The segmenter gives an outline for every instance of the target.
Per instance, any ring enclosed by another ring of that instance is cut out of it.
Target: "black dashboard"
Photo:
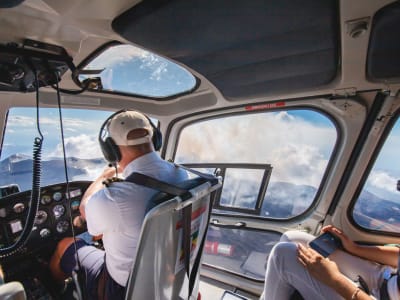
[[[46,246],[46,244],[53,243],[64,237],[72,235],[72,225],[76,235],[86,231],[86,224],[79,220],[79,207],[83,194],[91,183],[90,181],[75,181],[75,182],[56,184],[48,186],[42,187],[40,191],[40,201],[32,231],[28,239],[23,248],[20,252],[24,253],[35,252]],[[14,244],[19,237],[24,227],[26,218],[28,213],[31,195],[31,191],[26,191],[10,195],[0,199],[0,248],[8,247]]]
[[[59,240],[64,237],[71,236],[73,227],[75,235],[87,235],[87,227],[80,217],[79,207],[83,196],[91,181],[74,181],[74,182],[49,185],[41,188],[40,193],[39,205],[36,215],[33,228],[25,244],[15,252],[0,258],[0,262],[4,276],[5,282],[18,281],[23,284],[28,300],[45,299],[72,299],[69,290],[65,291],[65,287],[60,287],[49,272],[49,261]],[[23,231],[29,210],[31,191],[24,191],[0,198],[0,248],[7,248],[15,244]]]

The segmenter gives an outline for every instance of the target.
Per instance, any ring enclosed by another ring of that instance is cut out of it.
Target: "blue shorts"
[[[83,276],[86,282],[85,286],[88,299],[124,299],[125,292],[125,288],[117,283],[113,279],[109,274],[105,265],[105,252],[93,246],[89,245],[83,240],[77,239],[76,246],[73,244],[68,247],[61,259],[60,264],[61,269],[66,275],[71,275],[73,270],[77,270],[78,268],[76,256],[80,259],[79,260]],[[104,283],[101,288],[104,290],[99,292],[99,281],[100,277]],[[77,250],[77,255],[75,255],[75,246]]]

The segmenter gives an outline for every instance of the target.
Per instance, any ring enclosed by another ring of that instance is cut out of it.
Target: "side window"
[[[337,136],[336,128],[330,119],[317,111],[304,109],[297,109],[224,116],[216,119],[211,119],[192,124],[184,128],[181,133],[176,154],[175,161],[187,164],[194,163],[207,166],[211,164],[224,170],[224,184],[219,201],[214,207],[215,209],[237,213],[258,215],[263,217],[277,219],[288,219],[301,214],[311,205],[317,192],[336,142]]]
[[[360,194],[353,208],[352,213],[353,219],[357,224],[366,229],[398,233],[400,224],[400,188],[399,184],[400,174],[399,158],[400,140],[400,119],[398,118],[384,144],[371,170]]]

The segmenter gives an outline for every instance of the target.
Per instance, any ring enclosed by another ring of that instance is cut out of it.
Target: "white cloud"
[[[26,116],[18,115],[14,115],[16,116],[10,116],[7,121],[7,127],[31,127],[35,125],[36,124],[36,120],[34,118]]]
[[[97,158],[102,157],[101,149],[100,149],[97,138],[95,136],[91,136],[84,134],[80,134],[82,135],[66,138],[65,141],[65,150],[68,157],[76,157],[84,159]],[[48,155],[51,157],[59,157],[63,155],[62,149],[62,145],[58,144],[54,152]]]
[[[390,192],[396,192],[397,180],[397,179],[391,176],[387,173],[383,171],[372,171],[369,177],[368,178],[368,184],[369,184],[374,187],[378,188],[383,189]]]
[[[201,124],[197,123],[184,130],[181,135],[177,159],[182,162],[207,162],[256,163],[271,164],[273,168],[271,181],[284,181],[296,184],[305,184],[315,186],[319,186],[321,180],[337,137],[335,128],[312,124],[313,123],[284,112],[252,115],[247,117],[242,116],[209,121]]]
[[[27,116],[19,115],[10,116],[8,120],[7,126],[13,128],[12,130],[18,130],[15,128],[31,128],[36,130],[36,118]],[[80,119],[76,118],[63,118],[63,126],[64,130],[73,131],[77,129],[81,130],[84,129],[93,129],[98,130],[98,124]],[[60,130],[59,121],[58,117],[53,118],[49,117],[44,117],[40,116],[40,124],[41,130],[47,129],[48,130],[53,129]],[[11,130],[7,127],[8,132]]]
[[[106,66],[110,68],[114,66],[122,64],[128,62],[137,57],[142,57],[146,55],[146,51],[137,47],[129,45],[121,45],[109,48],[108,51],[104,51],[98,58],[94,60],[88,65],[87,69],[102,69]]]
[[[319,149],[315,146],[304,144],[288,144],[282,148],[274,150],[273,160],[274,162],[273,180],[277,181],[292,182],[290,183],[310,185],[315,187],[319,186],[324,171],[325,171],[328,160],[323,157]]]

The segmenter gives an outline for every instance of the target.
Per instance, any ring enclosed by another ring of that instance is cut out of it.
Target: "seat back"
[[[148,212],[143,223],[135,260],[131,271],[126,290],[126,300],[131,299],[197,299],[199,278],[199,268],[195,267],[196,263],[200,266],[203,243],[208,227],[209,216],[215,192],[221,185],[219,180],[212,181],[202,178],[195,178],[184,182],[178,186],[190,191],[182,196],[170,196],[160,192],[155,197],[154,203],[160,203]],[[192,280],[193,290],[189,296],[189,286],[190,276]],[[190,249],[187,257],[184,249]],[[188,220],[185,224],[184,219]]]

